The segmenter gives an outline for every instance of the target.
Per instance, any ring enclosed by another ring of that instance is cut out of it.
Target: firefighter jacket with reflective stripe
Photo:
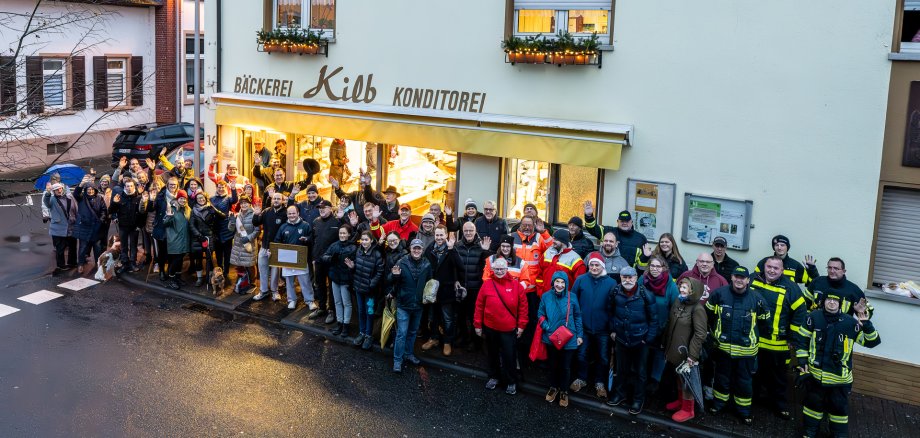
[[[784,271],[783,275],[788,278],[794,283],[809,285],[819,274],[815,265],[812,265],[807,268],[801,263],[787,255],[787,256],[783,258],[784,267]],[[764,263],[768,257],[765,257],[758,262],[755,269],[755,273],[760,273],[764,271]]]
[[[550,234],[545,230],[541,234],[536,232],[526,237],[521,231],[517,231],[512,234],[514,242],[514,250],[516,254],[522,261],[522,268],[521,281],[525,282],[525,292],[529,293],[548,289],[548,286],[544,287],[541,276],[541,263],[543,260],[543,255],[552,245],[553,240]]]
[[[824,296],[830,295],[834,295],[840,298],[840,308],[841,312],[855,317],[855,311],[852,306],[865,297],[863,290],[855,284],[847,280],[845,276],[839,280],[833,280],[826,276],[817,277],[811,284],[810,283],[804,293],[806,300],[810,301],[810,309],[814,309],[818,307],[820,302]],[[867,303],[867,308],[870,318],[874,310],[872,306]]]
[[[705,305],[710,317],[708,319],[717,348],[733,357],[752,357],[758,354],[758,320],[769,320],[771,313],[768,305],[759,292],[748,288],[741,293],[736,293],[729,284],[713,291]]]
[[[586,272],[586,266],[582,259],[572,247],[566,247],[562,252],[558,252],[553,248],[548,249],[544,254],[543,261],[541,265],[541,274],[542,278],[538,282],[544,286],[536,288],[539,296],[552,287],[551,280],[555,272],[560,271],[564,272],[568,278],[568,284],[573,285],[577,277]]]
[[[751,276],[750,288],[758,292],[767,303],[771,312],[771,318],[761,321],[759,343],[761,348],[777,351],[786,351],[790,349],[789,343],[797,341],[794,335],[804,321],[807,313],[807,304],[799,286],[782,275],[774,284],[768,283],[761,274],[755,274]]]
[[[870,320],[861,323],[851,316],[843,313],[829,314],[822,309],[811,312],[797,332],[799,340],[797,343],[800,347],[796,353],[796,357],[807,357],[809,373],[824,386],[834,386],[849,385],[853,383],[852,368],[852,355],[854,344],[859,344],[869,348],[879,345],[881,340]]]

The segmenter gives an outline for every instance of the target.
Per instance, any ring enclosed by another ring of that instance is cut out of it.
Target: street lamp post
[[[200,125],[200,94],[201,90],[200,77],[201,77],[200,68],[200,0],[195,0],[194,27],[194,60],[193,71],[194,103],[194,155],[193,159],[196,178],[199,177],[198,173],[201,168]]]

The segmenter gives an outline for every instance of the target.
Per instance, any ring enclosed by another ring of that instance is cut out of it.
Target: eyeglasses
[[[485,208],[482,210],[487,211],[495,211],[495,208]]]
[[[649,269],[661,269],[664,267],[661,265],[649,265]]]
[[[711,261],[701,260],[697,260],[697,263],[700,264],[712,264],[715,262]]]

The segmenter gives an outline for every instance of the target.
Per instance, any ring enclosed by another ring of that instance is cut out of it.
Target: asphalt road
[[[35,201],[30,207],[24,197],[2,201],[12,206],[0,208],[0,224],[4,224],[0,246],[0,316],[5,305],[19,310],[0,318],[0,431],[3,437],[36,436],[517,436],[659,436],[663,433],[647,426],[580,410],[549,405],[538,397],[485,391],[481,380],[436,369],[409,367],[400,375],[392,374],[390,358],[325,341],[321,338],[223,314],[113,282],[73,292],[58,285],[75,277],[75,272],[52,278],[52,250]],[[63,295],[36,306],[18,298],[42,289]]]

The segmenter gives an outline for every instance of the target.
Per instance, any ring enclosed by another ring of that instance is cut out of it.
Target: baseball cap
[[[333,207],[332,203],[328,200],[324,199],[325,200],[320,201],[318,205],[319,208],[329,207],[329,208]]]
[[[424,245],[421,239],[413,239],[410,244],[410,249],[416,247],[424,248]]]
[[[411,207],[409,204],[405,203],[404,203],[400,205],[399,209],[402,210],[407,210],[411,212]]]
[[[725,246],[727,246],[727,241],[724,237],[718,236],[719,237],[715,237],[712,241],[712,245]]]
[[[631,214],[628,210],[624,210],[619,213],[617,219],[618,221],[622,221],[627,222],[632,220],[632,218]]]
[[[742,266],[738,266],[733,270],[731,275],[734,276],[748,277],[750,275],[748,270],[746,267]]]

